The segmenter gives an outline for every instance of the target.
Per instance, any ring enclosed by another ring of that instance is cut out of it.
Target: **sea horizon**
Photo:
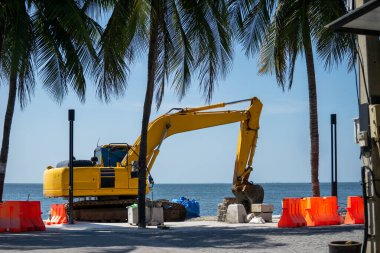
[[[218,182],[210,183],[206,182],[198,183],[188,182],[190,183],[156,183],[154,184],[167,185],[172,185],[187,184],[191,185],[192,184],[231,184],[233,183],[223,182]],[[255,184],[311,184],[311,182],[252,182]],[[7,182],[4,184],[43,184],[43,182],[39,183],[35,183],[35,182],[30,183],[26,182],[27,183],[21,182]],[[361,180],[357,181],[338,181],[338,185],[340,183],[361,183]],[[325,182],[318,182],[321,184],[331,184],[331,182],[327,182],[323,181]]]
[[[222,202],[225,197],[233,197],[231,190],[231,183],[173,183],[169,184],[161,183],[156,183],[147,197],[154,200],[161,199],[165,199],[170,200],[184,197],[198,201],[200,205],[200,212],[201,216],[216,216],[218,204]],[[4,200],[34,200],[41,201],[41,209],[45,218],[50,209],[51,204],[67,203],[67,199],[61,198],[48,198],[43,196],[43,187],[42,183],[6,183],[4,190]],[[264,203],[274,204],[274,214],[279,215],[282,211],[281,203],[283,198],[294,197],[308,197],[312,196],[311,183],[260,183],[264,189]],[[360,182],[338,182],[338,201],[340,208],[346,207],[347,196],[362,196],[362,188]],[[331,183],[320,182],[321,196],[331,196]]]

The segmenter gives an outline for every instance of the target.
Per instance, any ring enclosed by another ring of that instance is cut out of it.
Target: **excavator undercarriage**
[[[134,204],[138,204],[136,199],[125,199],[123,200],[90,200],[80,201],[74,202],[73,209],[73,216],[74,220],[80,221],[103,222],[126,222],[128,218],[128,213],[125,209]],[[176,221],[181,221],[185,220],[186,216],[186,210],[184,206],[180,204],[171,202],[167,200],[161,200],[151,201],[147,199],[146,207],[163,207],[164,219],[165,222]],[[69,209],[66,208],[68,213]]]

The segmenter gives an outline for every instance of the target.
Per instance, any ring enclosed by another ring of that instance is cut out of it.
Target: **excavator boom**
[[[263,190],[261,186],[253,185],[247,181],[252,170],[252,161],[254,156],[258,134],[260,113],[262,109],[262,104],[258,98],[254,98],[227,103],[222,103],[196,108],[176,109],[180,112],[165,114],[150,123],[148,127],[147,164],[147,173],[149,173],[159,152],[159,149],[164,139],[175,134],[206,128],[238,122],[240,122],[240,128],[233,179],[233,192],[240,202],[255,203],[261,203],[263,200]],[[121,163],[123,167],[132,164],[137,164],[141,138],[139,137],[131,147]],[[232,104],[246,102],[252,102],[247,110],[209,111],[216,108],[222,108]]]

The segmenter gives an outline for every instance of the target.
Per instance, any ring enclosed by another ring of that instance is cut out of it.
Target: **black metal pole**
[[[331,196],[337,196],[337,146],[336,123],[336,114],[332,114],[330,115],[331,123],[330,127],[331,133]]]
[[[335,172],[334,188],[335,186],[334,191],[335,195],[338,199],[338,187],[337,172],[338,174],[337,165],[337,117],[335,113],[334,135],[334,142],[335,160],[335,169],[334,174]]]
[[[69,129],[69,224],[74,224],[73,217],[73,133],[73,125],[75,118],[75,110],[71,109],[68,111]]]
[[[333,124],[334,118],[332,113],[330,116],[330,126],[331,144],[331,196],[334,196],[334,154],[333,147],[334,149],[333,140]]]

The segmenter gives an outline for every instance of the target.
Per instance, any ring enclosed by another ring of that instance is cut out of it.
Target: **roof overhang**
[[[335,31],[352,33],[356,34],[380,36],[380,0],[371,0],[363,5],[325,26],[329,29]]]

